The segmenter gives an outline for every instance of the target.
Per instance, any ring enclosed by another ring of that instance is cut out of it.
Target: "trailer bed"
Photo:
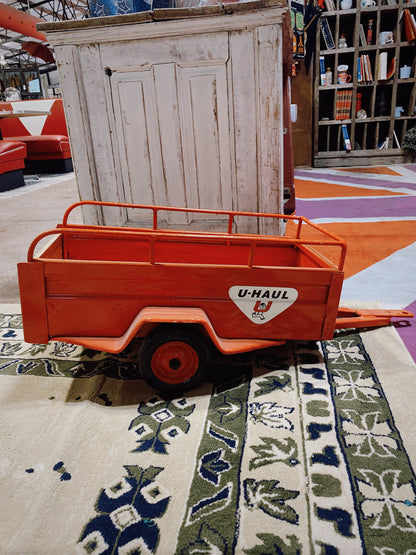
[[[180,310],[199,310],[205,314],[207,323],[219,338],[226,340],[252,340],[281,342],[290,339],[331,339],[334,330],[342,284],[346,245],[342,240],[301,217],[225,211],[199,211],[224,215],[228,220],[228,228],[222,232],[175,231],[159,229],[160,212],[168,210],[194,212],[187,209],[107,203],[96,203],[92,201],[74,204],[64,216],[63,223],[36,238],[29,249],[27,262],[18,265],[25,335],[27,342],[45,343],[52,339],[61,339],[91,346],[100,345],[99,339],[114,339],[144,334],[143,322],[133,332],[131,327],[143,310],[167,308],[177,314],[180,322]],[[151,229],[79,225],[71,225],[67,219],[74,208],[86,204],[147,209],[153,212],[153,225]],[[290,232],[283,236],[234,233],[233,229],[237,216],[248,218],[281,218],[289,221]],[[35,254],[39,241],[50,236],[55,238],[39,253]],[[315,233],[316,238],[304,239],[306,229]],[[332,261],[322,250],[334,252]],[[125,346],[123,341],[118,341],[118,349]]]

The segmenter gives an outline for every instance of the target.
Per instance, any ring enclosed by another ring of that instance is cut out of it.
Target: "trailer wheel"
[[[157,328],[144,339],[139,354],[139,366],[143,377],[149,385],[160,391],[171,392],[179,392],[186,391],[194,387],[201,381],[210,362],[211,354],[207,343],[199,333],[195,331],[192,326],[165,326]]]

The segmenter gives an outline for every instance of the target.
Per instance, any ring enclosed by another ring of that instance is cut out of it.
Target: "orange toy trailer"
[[[342,285],[346,245],[344,241],[302,217],[228,211],[204,210],[85,201],[71,206],[56,229],[44,232],[35,239],[29,249],[27,262],[18,264],[19,280],[25,341],[44,344],[51,340],[62,341],[114,353],[121,352],[134,337],[144,337],[139,355],[139,365],[144,378],[157,389],[177,391],[191,388],[202,378],[208,366],[212,343],[221,353],[232,354],[281,344],[288,340],[311,340],[332,339],[335,328],[379,326],[389,323],[391,317],[412,317],[408,311],[356,311],[338,308]],[[92,205],[152,211],[152,229],[69,224],[67,219],[74,207]],[[229,221],[225,232],[160,229],[162,212],[179,212],[221,215]],[[234,233],[233,229],[240,218],[258,221],[262,219],[287,220],[286,236]],[[52,236],[52,240],[35,256],[35,250],[41,240]]]

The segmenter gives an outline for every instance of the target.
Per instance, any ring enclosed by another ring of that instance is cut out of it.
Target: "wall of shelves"
[[[416,88],[415,71],[416,43],[405,24],[404,10],[416,17],[416,2],[404,2],[400,0],[393,4],[386,4],[396,0],[376,0],[377,5],[363,7],[360,0],[353,0],[352,9],[342,9],[339,0],[326,0],[327,11],[322,14],[321,26],[327,24],[330,34],[326,39],[318,28],[317,39],[314,94],[315,101],[314,120],[314,167],[387,163],[399,163],[407,160],[401,148],[405,133],[416,124],[415,109]],[[348,66],[349,83],[339,83],[337,67],[341,65]],[[322,57],[324,68],[332,71],[332,84],[327,84],[321,73]],[[347,130],[352,150],[346,150],[343,137],[342,126]],[[401,79],[400,68],[405,66],[410,67],[410,77]],[[372,20],[372,37],[367,33]],[[342,44],[340,37],[345,38],[346,46]]]
[[[19,91],[22,99],[25,100],[42,98],[42,92],[40,83],[38,67],[34,65],[33,67],[17,68],[4,68],[0,69],[0,99],[4,101],[4,92],[7,87],[14,87]]]

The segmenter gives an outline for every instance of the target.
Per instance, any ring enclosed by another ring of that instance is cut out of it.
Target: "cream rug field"
[[[416,368],[393,327],[355,333],[340,332],[331,342],[291,343],[281,347],[234,357],[218,357],[212,369],[212,380],[182,397],[162,398],[139,378],[133,379],[136,369],[134,345],[117,357],[62,344],[32,345],[24,343],[19,306],[1,305],[0,310],[0,399],[1,421],[0,482],[0,554],[108,554],[112,553],[207,554],[245,553],[251,555],[292,554],[416,554],[416,402]]]

